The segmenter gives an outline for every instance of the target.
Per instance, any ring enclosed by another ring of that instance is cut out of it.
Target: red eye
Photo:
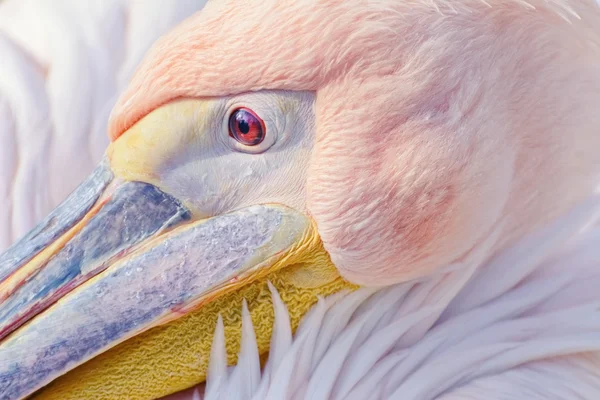
[[[252,110],[245,108],[240,108],[233,111],[229,119],[229,132],[231,136],[243,145],[252,146],[260,144],[264,139],[266,131],[263,120],[255,114]]]

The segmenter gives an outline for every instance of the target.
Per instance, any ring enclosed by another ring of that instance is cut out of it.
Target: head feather
[[[114,139],[154,108],[178,98],[220,96],[265,89],[315,90],[317,134],[308,180],[308,205],[329,253],[343,275],[358,283],[386,284],[412,278],[465,255],[501,221],[507,225],[502,244],[559,214],[586,195],[599,175],[596,150],[600,144],[597,133],[600,118],[596,108],[600,98],[599,45],[600,12],[592,0],[537,0],[453,1],[330,0],[211,0],[202,12],[190,18],[154,46],[114,110],[110,124],[110,135]]]

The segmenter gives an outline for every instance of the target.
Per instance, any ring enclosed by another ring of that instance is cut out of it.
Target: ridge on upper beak
[[[56,378],[113,346],[154,326],[168,322],[242,281],[261,274],[268,268],[268,261],[300,240],[310,226],[309,218],[286,207],[274,205],[255,206],[207,219],[196,219],[183,203],[151,184],[115,178],[106,159],[75,192],[37,227],[0,257],[0,399],[16,399],[28,396]]]

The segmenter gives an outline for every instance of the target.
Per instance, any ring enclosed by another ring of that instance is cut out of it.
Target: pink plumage
[[[277,316],[275,329],[283,329],[289,337],[270,349],[287,357],[267,367],[260,387],[281,394],[270,398],[350,399],[407,397],[419,399],[518,398],[578,397],[596,400],[599,388],[598,237],[598,196],[567,213],[599,184],[600,12],[593,0],[343,0],[212,0],[207,7],[157,42],[113,112],[109,133],[113,141],[149,112],[178,98],[224,96],[265,89],[307,90],[315,92],[316,138],[308,176],[308,208],[332,257],[344,277],[367,286],[349,296],[338,295],[319,301],[292,342],[288,316]],[[25,58],[18,46],[8,45],[25,62],[35,64],[47,47],[31,47],[23,37],[48,39],[45,31],[32,31],[19,19],[4,15],[2,22],[17,30],[6,33],[31,52],[35,62]],[[81,88],[81,77],[63,73],[70,68],[63,54],[52,54],[49,82],[55,73]],[[225,357],[215,360],[227,376],[253,377],[245,373],[248,359],[228,371]],[[78,111],[48,103],[53,112],[85,122],[83,101]],[[84,35],[108,41],[107,35],[89,35],[89,27],[78,18],[73,5],[50,8],[72,13]],[[220,380],[227,390],[248,389],[248,382]],[[28,158],[21,155],[7,162],[22,174]],[[37,125],[14,124],[37,138],[44,136]],[[18,107],[9,102],[4,109],[9,126]],[[158,30],[145,12],[126,11]],[[295,364],[314,352],[313,365],[298,368]],[[126,28],[149,39],[130,17]],[[99,96],[78,92],[93,104]],[[63,83],[49,86],[67,94]],[[359,335],[350,348],[347,334]],[[54,137],[54,147],[70,154]],[[42,161],[35,164],[43,170],[52,169]],[[61,162],[72,164],[72,158],[60,156]],[[30,107],[45,116],[45,107]],[[41,100],[55,92],[37,93]],[[556,222],[540,231],[535,230],[550,221]],[[83,56],[73,54],[68,60],[79,61]],[[101,17],[91,19],[106,28]],[[118,60],[121,50],[109,52]],[[396,284],[380,290],[372,286]],[[262,369],[256,358],[253,371]],[[120,82],[129,76],[120,70]]]
[[[109,131],[113,140],[150,111],[177,98],[221,96],[265,89],[316,90],[317,138],[308,178],[308,206],[332,259],[348,279],[363,284],[387,284],[425,275],[437,266],[462,259],[501,222],[505,227],[495,250],[558,216],[590,193],[598,179],[599,115],[596,108],[600,97],[598,7],[589,1],[530,1],[500,0],[490,3],[474,0],[454,4],[447,2],[334,0],[254,1],[212,2],[155,44],[112,113]]]

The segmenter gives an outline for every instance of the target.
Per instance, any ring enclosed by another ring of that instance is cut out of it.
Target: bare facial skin
[[[413,283],[442,274],[447,266],[464,266],[472,257],[484,262],[569,212],[593,194],[600,182],[600,112],[600,8],[593,0],[463,1],[454,5],[447,1],[335,0],[215,0],[155,43],[112,111],[108,131],[111,142],[105,156],[110,175],[71,216],[62,211],[15,247],[23,257],[4,256],[0,261],[0,350],[17,360],[14,368],[0,369],[0,380],[11,381],[14,396],[26,395],[118,344],[187,313],[193,306],[215,305],[227,288],[232,293],[263,278],[271,266],[287,267],[288,253],[309,255],[289,265],[330,265],[337,280],[371,289]],[[124,235],[107,235],[112,243],[94,246],[105,239],[89,227],[109,227]],[[35,360],[50,360],[46,345],[58,361],[47,369]],[[234,120],[241,109],[255,120]],[[102,299],[89,289],[111,294]],[[144,302],[135,296],[141,293],[152,300]]]
[[[217,97],[266,89],[315,90],[315,136],[305,184],[307,210],[316,221],[325,246],[342,275],[353,282],[368,285],[382,285],[423,277],[442,265],[461,259],[486,238],[497,223],[505,225],[496,250],[567,211],[593,191],[599,176],[598,144],[600,78],[598,73],[600,12],[593,0],[529,1],[501,0],[490,5],[478,0],[469,0],[453,6],[447,2],[272,1],[254,7],[251,0],[241,9],[235,2],[208,3],[206,8],[157,42],[113,111],[109,131],[113,140],[158,106],[179,98]]]

